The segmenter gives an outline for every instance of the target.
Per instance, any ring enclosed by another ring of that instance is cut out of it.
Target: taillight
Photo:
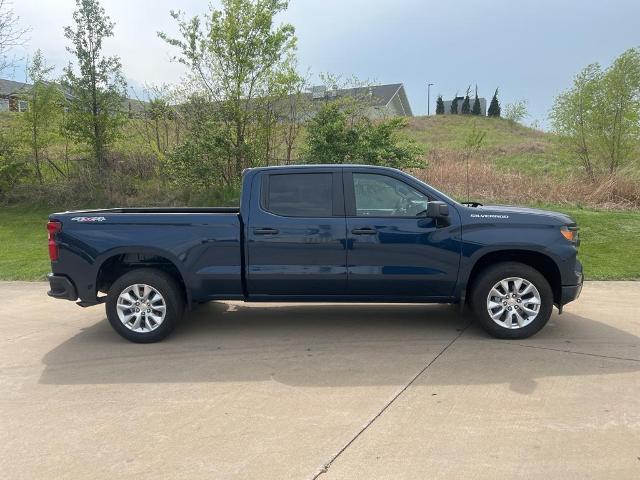
[[[51,261],[57,261],[59,256],[58,247],[57,242],[56,244],[55,234],[59,233],[62,229],[62,224],[58,221],[54,220],[47,223],[48,239],[48,244],[49,256]]]

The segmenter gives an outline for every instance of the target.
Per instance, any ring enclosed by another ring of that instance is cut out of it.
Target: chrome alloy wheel
[[[512,329],[516,329],[524,327],[531,323],[537,316],[540,310],[541,304],[541,297],[539,292],[533,283],[525,279],[518,277],[510,277],[499,281],[492,287],[487,298],[487,308],[489,315],[495,323],[505,328]]]
[[[127,287],[121,292],[117,300],[117,313],[120,320],[124,326],[133,331],[139,333],[145,333],[150,332],[158,328],[162,323],[166,314],[166,303],[160,292],[153,287],[145,284],[135,284]]]

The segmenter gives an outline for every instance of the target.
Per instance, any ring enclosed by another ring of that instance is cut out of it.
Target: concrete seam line
[[[412,377],[410,381],[401,388],[379,411],[325,464],[321,466],[319,470],[310,479],[315,480],[322,475],[327,472],[336,459],[343,453],[389,408],[415,381],[430,367],[457,341],[472,323],[467,323],[460,331],[449,343],[445,345],[441,351],[420,370],[417,374]]]
[[[623,357],[610,356],[606,355],[575,351],[556,348],[538,346],[536,345],[528,345],[516,343],[512,343],[512,345],[521,347],[537,349],[552,351],[563,353],[567,353],[577,355],[582,355],[595,357],[600,358],[614,359],[616,360],[636,362],[640,362],[640,359],[636,359]]]

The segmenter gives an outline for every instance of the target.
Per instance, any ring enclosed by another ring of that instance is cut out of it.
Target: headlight
[[[578,231],[579,229],[577,225],[565,225],[560,228],[560,232],[564,238],[571,242],[575,243],[577,246],[579,243],[579,238]]]

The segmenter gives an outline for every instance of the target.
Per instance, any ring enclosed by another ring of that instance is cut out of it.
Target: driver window
[[[353,173],[353,178],[355,195],[356,215],[364,217],[370,216],[385,217],[415,217],[427,208],[428,197],[401,181],[385,175],[364,173]]]

